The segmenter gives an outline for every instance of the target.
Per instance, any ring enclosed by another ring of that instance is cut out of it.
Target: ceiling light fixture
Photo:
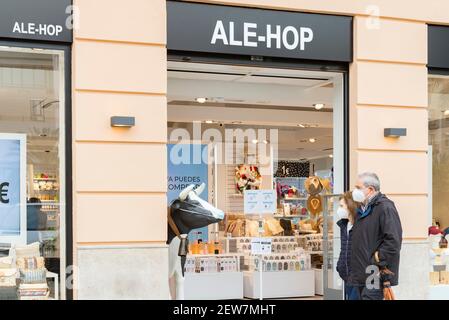
[[[321,103],[317,103],[313,105],[316,110],[322,110],[320,109],[324,108],[325,104]]]
[[[206,102],[207,100],[207,98],[203,97],[199,97],[195,99],[197,102],[202,104]]]
[[[309,141],[311,143],[315,143],[317,141],[316,138],[310,138]]]
[[[268,140],[263,140],[264,145],[265,144],[268,144]]]
[[[206,120],[205,123],[208,124],[212,124],[215,122],[212,120]]]
[[[444,110],[443,112],[445,116],[449,115],[449,109]]]
[[[253,139],[252,142],[253,144],[257,144],[258,142],[258,140],[257,139]]]
[[[333,158],[333,155],[331,154],[330,153],[329,158]]]
[[[299,127],[303,128],[307,127],[303,124],[298,124]]]

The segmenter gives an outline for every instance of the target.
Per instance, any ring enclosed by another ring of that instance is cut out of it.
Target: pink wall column
[[[115,0],[75,0],[74,5],[78,7],[80,16],[80,28],[74,32],[73,59],[73,88],[74,238],[74,256],[77,266],[76,291],[78,299],[103,298],[167,298],[167,291],[166,206],[166,84],[167,80],[166,43],[166,9],[164,0],[134,0],[130,2]],[[132,128],[111,128],[110,116],[134,116],[137,124]]]

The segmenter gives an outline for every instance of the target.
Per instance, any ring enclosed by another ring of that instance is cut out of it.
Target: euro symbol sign
[[[7,194],[9,190],[8,191],[9,183],[7,182],[5,182],[0,184],[0,202],[3,204],[7,204],[9,203],[9,199],[7,198]]]

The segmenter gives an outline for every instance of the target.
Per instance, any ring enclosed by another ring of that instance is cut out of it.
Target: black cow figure
[[[167,244],[169,244],[169,277],[175,276],[176,282],[176,300],[184,300],[184,267],[188,250],[188,244],[187,235],[191,230],[207,226],[220,221],[224,219],[224,212],[198,197],[205,189],[205,183],[197,187],[190,185],[180,192],[179,197],[172,202],[168,209],[168,239]]]

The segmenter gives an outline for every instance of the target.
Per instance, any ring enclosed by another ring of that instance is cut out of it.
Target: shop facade
[[[327,166],[339,181],[334,193],[353,188],[357,172],[372,171],[379,174],[382,190],[395,202],[401,217],[404,237],[401,255],[400,285],[396,291],[398,298],[425,299],[430,295],[428,229],[434,217],[445,227],[444,188],[444,119],[447,74],[445,28],[449,6],[438,1],[410,5],[407,1],[345,2],[232,0],[208,1],[134,1],[132,5],[121,1],[90,0],[59,1],[61,8],[46,0],[25,12],[29,1],[6,1],[15,11],[0,13],[16,19],[0,19],[0,67],[2,71],[2,105],[20,104],[24,114],[17,114],[12,107],[1,113],[0,133],[27,135],[26,185],[31,186],[24,197],[49,201],[44,209],[56,212],[59,220],[57,230],[60,297],[79,299],[167,299],[169,295],[169,252],[167,244],[167,196],[168,192],[170,133],[190,120],[217,126],[211,115],[202,117],[194,94],[190,105],[174,103],[178,96],[189,96],[177,87],[181,73],[200,73],[207,82],[213,80],[203,75],[239,72],[269,78],[300,78],[304,81],[328,81],[327,88],[333,88],[328,123],[330,151],[322,154],[333,164]],[[133,117],[133,127],[111,126],[111,117]],[[385,134],[385,129],[406,129],[405,135],[392,137]],[[251,122],[251,116],[247,115],[249,125],[271,127],[273,122]],[[312,115],[305,124],[292,116],[298,126],[318,122]],[[191,107],[190,117],[176,111]],[[219,66],[240,66],[232,72]],[[229,117],[227,125],[242,125]],[[66,22],[74,17],[74,31]],[[28,117],[28,127],[18,125]],[[216,100],[216,106],[227,101]],[[27,101],[20,101],[25,92]]]

